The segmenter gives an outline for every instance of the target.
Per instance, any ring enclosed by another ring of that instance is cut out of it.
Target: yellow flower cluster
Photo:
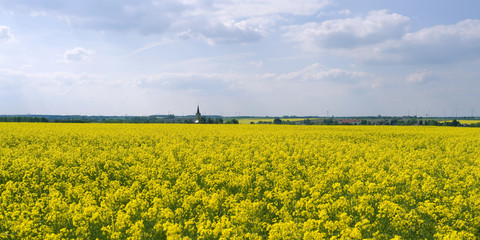
[[[0,239],[57,239],[68,238],[91,239],[371,239],[477,239],[480,234],[480,128],[369,126],[292,126],[278,125],[74,124],[32,123],[0,123]]]

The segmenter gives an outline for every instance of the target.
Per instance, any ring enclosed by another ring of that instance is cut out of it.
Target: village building
[[[361,120],[357,119],[338,119],[338,122],[341,124],[357,125],[359,125],[361,122]]]

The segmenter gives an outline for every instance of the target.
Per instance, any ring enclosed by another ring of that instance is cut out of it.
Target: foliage
[[[271,117],[273,118],[260,117],[262,118],[255,117],[251,117],[253,118],[242,118],[238,120],[240,124],[252,124],[252,122],[255,124],[273,124],[273,122],[275,118]],[[315,117],[317,118],[308,118],[290,117],[284,117],[279,119],[283,122],[291,121],[290,122],[301,122],[307,119],[312,120],[316,120],[321,118]]]
[[[0,122],[48,122],[48,120],[44,117],[37,117],[19,116],[0,116]]]
[[[337,125],[338,123],[338,121],[337,121],[332,118],[326,118],[328,119],[324,119],[323,122],[324,125]]]
[[[231,119],[224,122],[226,124],[239,124],[239,121],[236,119]]]
[[[471,119],[469,120],[460,119],[462,120],[452,119],[454,120],[447,121],[441,121],[441,123],[444,123],[448,125],[448,124],[452,124],[453,121],[459,122],[457,123],[463,125],[465,125],[463,124],[470,125],[474,125],[480,123],[480,120],[476,119],[478,120]]]
[[[477,239],[480,232],[480,129],[421,126],[416,127],[378,126],[195,125],[113,124],[0,123],[0,239],[51,239],[55,238],[106,239],[317,239]]]

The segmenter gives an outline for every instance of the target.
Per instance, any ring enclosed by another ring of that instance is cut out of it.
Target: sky
[[[476,0],[402,0],[295,0],[135,0],[0,0],[0,114],[118,115],[195,114],[198,104],[202,114],[230,116],[282,116],[286,115],[311,116],[402,116],[406,115],[450,117],[480,115],[480,1]]]

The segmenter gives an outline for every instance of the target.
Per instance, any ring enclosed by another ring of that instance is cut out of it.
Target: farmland
[[[256,124],[260,122],[273,123],[274,119],[275,118],[242,118],[238,120],[239,122],[239,124],[249,124],[252,122]],[[320,119],[318,118],[279,118],[283,121],[298,122],[300,122],[307,119],[313,120],[316,119]]]
[[[81,238],[86,239],[286,239],[393,239],[478,239],[480,232],[480,129],[422,126],[298,126],[276,125],[94,124],[29,123],[0,123],[0,239],[26,238],[35,239]]]
[[[460,124],[475,124],[480,123],[480,120],[458,120]],[[441,120],[438,122],[442,122],[443,124],[443,122],[448,123],[453,121],[451,120]]]

